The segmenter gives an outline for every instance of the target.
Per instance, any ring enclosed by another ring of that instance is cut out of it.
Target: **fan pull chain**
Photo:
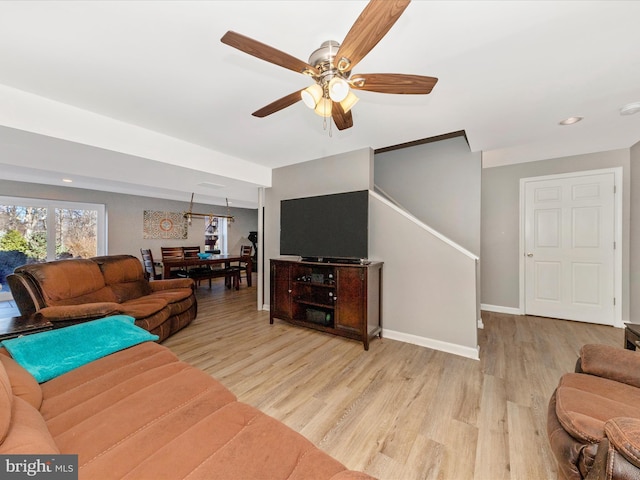
[[[329,137],[332,138],[332,124],[331,117],[323,117],[323,130],[327,131],[327,122],[329,126],[328,133]],[[329,119],[329,120],[326,119],[330,118]]]

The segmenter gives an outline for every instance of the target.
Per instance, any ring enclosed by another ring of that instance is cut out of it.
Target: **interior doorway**
[[[621,168],[520,179],[521,246],[520,278],[521,302],[524,314],[617,326],[621,326],[621,200]]]

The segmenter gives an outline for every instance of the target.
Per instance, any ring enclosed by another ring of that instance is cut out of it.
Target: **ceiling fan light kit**
[[[349,92],[345,99],[340,102],[339,102],[341,106],[345,113],[349,112],[354,105],[359,101],[359,98],[351,91],[349,91]]]
[[[348,82],[342,78],[338,76],[334,76],[329,82],[329,95],[332,101],[336,102],[340,102],[345,99],[350,92],[350,88]]]
[[[323,91],[321,85],[315,84],[308,87],[301,92],[301,97],[306,106],[312,109],[316,107],[321,98],[323,98]]]
[[[389,94],[429,94],[437,82],[438,78],[415,75],[395,74],[359,74],[350,80],[351,71],[377,44],[397,21],[409,4],[411,0],[371,0],[354,23],[341,44],[333,40],[326,41],[310,55],[308,63],[267,45],[230,30],[221,38],[222,42],[253,56],[282,67],[311,77],[315,83],[311,86],[283,97],[256,111],[251,115],[261,118],[277,112],[302,100],[306,106],[325,118],[331,117],[339,131],[353,126],[352,108],[359,100],[352,90],[356,89]]]
[[[315,107],[314,112],[320,116],[327,118],[331,116],[332,112],[332,107],[331,100],[325,98],[323,96]]]

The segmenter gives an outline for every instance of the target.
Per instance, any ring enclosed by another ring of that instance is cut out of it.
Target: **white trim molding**
[[[416,345],[457,355],[475,360],[479,360],[479,347],[471,348],[451,343],[441,341],[406,333],[385,329],[383,328],[382,334],[383,338],[386,338]]]
[[[487,304],[481,304],[481,310],[498,313],[502,313],[516,315],[522,315],[524,314],[520,308],[502,306]]]

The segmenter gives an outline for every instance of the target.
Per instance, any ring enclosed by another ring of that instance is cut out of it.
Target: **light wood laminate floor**
[[[484,329],[479,330],[480,362],[389,339],[373,340],[367,353],[361,343],[280,322],[270,325],[268,312],[256,310],[256,290],[243,284],[239,291],[224,290],[221,278],[212,289],[198,288],[199,315],[191,325],[163,342],[181,358],[208,372],[235,393],[239,400],[250,404],[290,426],[351,469],[361,470],[381,479],[441,479],[512,480],[556,478],[556,467],[546,437],[547,402],[562,374],[573,369],[581,344],[602,343],[623,347],[623,329],[535,317],[483,312]],[[447,320],[433,317],[434,322]]]

